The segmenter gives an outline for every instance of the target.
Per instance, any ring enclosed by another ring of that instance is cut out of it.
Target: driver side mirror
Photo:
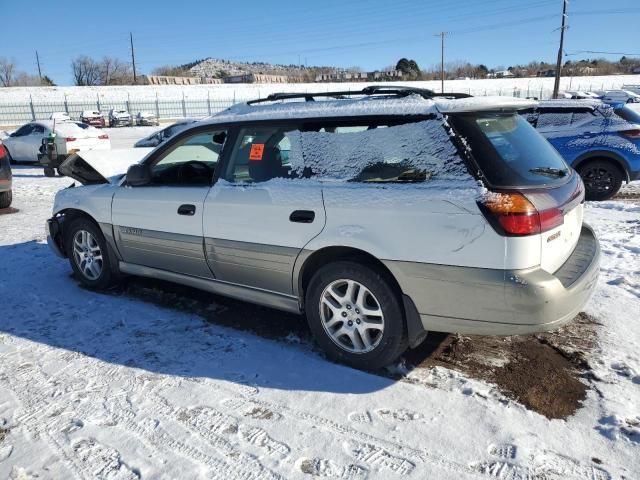
[[[151,170],[149,166],[145,164],[134,164],[129,167],[127,171],[126,177],[126,181],[127,185],[132,186],[142,186],[147,185],[151,183]]]

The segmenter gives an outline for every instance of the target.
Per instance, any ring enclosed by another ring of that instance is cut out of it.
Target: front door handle
[[[180,215],[192,216],[196,213],[196,209],[195,205],[189,204],[183,204],[178,208],[177,213]]]
[[[308,210],[297,210],[292,212],[289,218],[291,222],[302,223],[312,223],[315,218],[315,212]]]

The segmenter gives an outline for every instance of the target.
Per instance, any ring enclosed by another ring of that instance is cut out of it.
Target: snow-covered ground
[[[229,305],[213,295],[205,315],[144,300],[121,290],[101,294],[82,289],[70,275],[70,265],[52,254],[45,243],[44,220],[49,217],[55,192],[72,182],[66,178],[44,178],[41,169],[21,165],[14,170],[14,209],[0,215],[0,479],[166,479],[185,478],[253,480],[320,477],[354,479],[635,479],[640,477],[640,184],[624,187],[629,199],[587,204],[586,217],[600,235],[603,257],[599,288],[585,310],[597,320],[597,345],[585,354],[591,370],[580,380],[588,385],[587,398],[575,414],[564,420],[551,420],[506,397],[494,385],[443,367],[417,368],[394,380],[329,363],[306,340],[293,332],[278,339],[220,325],[216,317],[234,317]],[[247,307],[242,315],[259,318],[265,309]],[[112,138],[131,134],[124,129],[112,133]],[[272,321],[277,322],[286,315],[271,312]],[[123,147],[133,139],[118,140]]]
[[[55,102],[64,100],[90,102],[98,100],[102,102],[132,100],[138,101],[159,99],[164,100],[189,99],[234,100],[243,100],[263,97],[271,93],[284,91],[297,92],[312,92],[346,90],[360,90],[369,83],[333,83],[247,84],[191,85],[106,86],[90,87],[13,87],[0,89],[0,104],[27,102],[31,99],[35,102]],[[445,91],[465,92],[477,95],[513,95],[515,89],[521,96],[547,96],[553,89],[554,78],[533,78],[458,80],[449,80],[445,82]],[[625,84],[640,84],[640,75],[612,75],[607,76],[563,77],[560,86],[561,90],[598,90],[619,88]],[[393,84],[427,88],[440,92],[440,81],[422,81],[418,82],[393,82]]]

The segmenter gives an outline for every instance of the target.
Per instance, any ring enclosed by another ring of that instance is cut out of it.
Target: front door
[[[326,222],[320,183],[307,179],[296,178],[287,164],[291,147],[285,132],[296,127],[241,127],[220,179],[211,190],[205,201],[203,227],[208,261],[217,279],[233,283],[289,295],[293,292],[292,280],[294,263],[299,253],[310,240],[320,233]]]
[[[202,226],[204,202],[209,191],[213,176],[226,136],[226,132],[212,128],[182,135],[148,159],[153,178],[149,185],[130,187],[123,183],[114,196],[112,207],[112,220],[117,246],[125,262],[205,278],[213,278],[205,259]]]

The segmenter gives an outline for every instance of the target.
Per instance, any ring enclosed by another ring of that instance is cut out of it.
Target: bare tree
[[[15,62],[4,57],[0,57],[0,84],[5,87],[12,86],[14,80],[15,70]]]
[[[99,64],[100,72],[100,83],[103,85],[115,85],[132,84],[133,82],[131,66],[126,62],[124,62],[116,58],[105,56]]]
[[[85,86],[98,85],[100,84],[101,76],[100,65],[91,58],[83,54],[72,61],[72,68],[75,84],[79,86]]]

